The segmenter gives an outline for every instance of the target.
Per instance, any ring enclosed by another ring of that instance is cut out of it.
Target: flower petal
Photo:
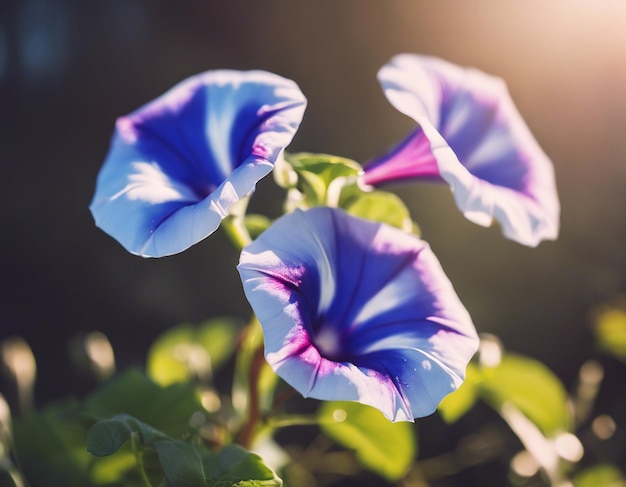
[[[337,209],[324,207],[292,213],[281,218],[243,250],[238,268],[246,295],[264,330],[266,360],[279,375],[305,396],[326,400],[352,400],[376,407],[391,420],[409,420],[432,413],[441,399],[461,384],[467,363],[477,349],[478,341],[472,322],[428,245],[418,238],[393,227],[356,218]]]
[[[180,252],[203,239],[216,230],[232,205],[251,191],[259,180],[270,172],[283,150],[291,141],[301,121],[307,101],[294,82],[268,72],[219,70],[205,72],[181,82],[163,95],[134,112],[118,119],[109,152],[98,177],[95,194],[90,208],[98,226],[115,238],[130,252],[147,257],[159,257]]]
[[[396,109],[413,119],[420,126],[392,152],[374,161],[365,168],[364,183],[374,185],[400,179],[444,179],[450,186],[458,207],[469,220],[488,227],[494,218],[499,222],[506,237],[528,246],[535,246],[544,239],[552,240],[558,237],[560,205],[557,194],[552,163],[536,142],[515,106],[502,80],[473,69],[464,69],[437,58],[407,54],[396,55],[377,75],[387,98]]]

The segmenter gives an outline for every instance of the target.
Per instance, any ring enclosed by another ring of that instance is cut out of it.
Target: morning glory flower
[[[97,225],[116,239],[131,253],[147,257],[159,257],[181,252],[214,232],[233,205],[253,190],[257,182],[271,171],[285,148],[291,141],[302,119],[307,100],[293,81],[262,71],[248,71],[216,70],[203,73],[184,80],[161,96],[134,112],[118,119],[108,155],[98,176],[95,194],[90,208]]]
[[[482,226],[489,226],[494,218],[499,222],[506,237],[525,245],[535,246],[542,240],[556,239],[558,235],[560,206],[557,194],[552,163],[539,146],[514,105],[503,81],[474,69],[464,69],[437,58],[408,54],[395,55],[379,72],[378,77],[387,98],[394,107],[415,121],[419,126],[392,151],[366,166],[362,181],[367,185],[374,186],[388,182],[410,179],[443,180],[449,184],[458,207],[468,219]]]
[[[444,396],[458,388],[464,379],[466,365],[477,349],[478,339],[472,321],[427,243],[413,235],[387,225],[356,218],[336,208],[318,207],[305,212],[298,210],[281,218],[243,250],[238,268],[246,296],[263,328],[266,360],[276,373],[304,396],[325,400],[349,400],[376,407],[391,421],[409,421],[432,413]]]

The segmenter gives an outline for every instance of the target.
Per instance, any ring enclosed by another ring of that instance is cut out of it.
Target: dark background
[[[531,250],[501,237],[499,228],[484,229],[464,220],[445,186],[412,185],[398,188],[481,331],[498,334],[507,348],[545,361],[570,387],[581,363],[593,353],[589,313],[594,307],[626,291],[626,190],[626,2],[615,0],[545,0],[538,2],[487,0],[460,1],[370,0],[157,1],[153,0],[96,1],[1,0],[0,15],[0,339],[19,334],[29,342],[38,361],[37,400],[41,402],[76,391],[75,376],[66,354],[67,340],[79,331],[101,330],[111,339],[119,367],[144,363],[146,348],[158,333],[171,326],[224,314],[249,315],[235,268],[237,255],[220,232],[178,256],[149,261],[131,255],[94,225],[88,209],[97,173],[106,153],[115,118],[144,104],[189,75],[215,68],[265,69],[295,80],[310,101],[307,112],[290,150],[334,153],[364,162],[404,136],[413,124],[386,102],[375,77],[377,71],[394,53],[411,52],[436,55],[459,64],[473,66],[504,78],[519,109],[542,146],[554,161],[562,206],[561,238]],[[256,204],[278,215],[280,194],[268,177],[260,186]]]

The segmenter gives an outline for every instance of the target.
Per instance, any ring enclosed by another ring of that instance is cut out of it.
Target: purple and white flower
[[[489,226],[494,218],[499,222],[506,237],[525,245],[536,246],[540,241],[556,239],[558,235],[560,207],[555,182],[553,165],[531,134],[514,104],[503,81],[474,69],[465,69],[437,58],[408,54],[394,56],[377,74],[387,98],[394,107],[415,121],[418,127],[392,151],[367,165],[362,180],[366,185],[375,186],[389,182],[416,179],[444,181],[449,184],[458,207],[468,219],[482,226]]]
[[[306,99],[294,82],[269,72],[218,70],[196,75],[180,83],[158,98],[132,113],[118,119],[109,152],[98,176],[95,193],[90,208],[97,225],[116,239],[130,252],[146,257],[160,257],[180,252],[203,239],[216,230],[232,205],[252,191],[258,181],[270,172],[299,127],[306,105]]]
[[[470,317],[427,243],[417,237],[390,226],[357,218],[337,209],[322,207],[303,212],[298,210],[281,218],[243,250],[238,268],[246,295],[263,328],[266,360],[279,376],[305,396],[325,400],[350,400],[373,406],[392,421],[409,421],[432,413],[444,396],[458,388],[464,379],[466,365],[477,349],[478,338]]]

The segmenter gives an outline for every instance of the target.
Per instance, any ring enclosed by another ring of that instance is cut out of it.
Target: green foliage
[[[443,400],[438,409],[444,420],[450,423],[455,422],[469,410],[479,398],[484,400],[498,411],[507,403],[514,406],[540,429],[543,434],[549,437],[571,428],[571,416],[567,406],[567,393],[559,380],[545,365],[531,358],[513,354],[506,354],[496,367],[480,367],[472,363],[468,366],[466,379],[462,386]]]
[[[180,437],[190,432],[189,419],[192,414],[204,410],[193,387],[189,384],[173,384],[166,387],[162,387],[152,381],[136,369],[131,369],[104,385],[93,394],[86,399],[83,411],[96,419],[106,418],[124,413],[135,417],[163,431],[169,436]]]
[[[91,479],[93,485],[108,485],[112,484],[116,485],[138,485],[133,483],[134,477],[136,477],[136,466],[137,460],[129,445],[124,445],[115,455],[97,458],[93,458],[89,471]]]
[[[257,214],[247,214],[245,217],[245,224],[248,232],[251,238],[254,239],[257,237],[270,226],[271,220],[267,217],[263,215]]]
[[[64,487],[83,487],[91,485],[88,469],[90,462],[90,457],[85,448],[85,429],[75,416],[66,412],[75,410],[78,404],[71,403],[67,404],[52,405],[38,413],[14,419],[13,424],[14,443],[22,471],[28,473],[29,482],[35,486]]]
[[[481,371],[481,379],[479,385],[480,396],[499,411],[505,403],[511,403],[541,430],[544,435],[550,437],[559,432],[569,430],[571,426],[570,414],[567,408],[567,394],[562,384],[552,371],[540,362],[530,358],[518,355],[508,354],[503,357],[499,365],[492,368],[484,367]]]
[[[149,445],[153,445],[156,440],[163,439],[169,439],[166,435],[149,425],[138,420],[130,415],[124,414],[120,414],[110,418],[101,420],[96,423],[89,429],[86,439],[88,452],[96,456],[106,456],[111,455],[118,451],[121,446],[135,433],[139,434],[143,444]]]
[[[173,328],[160,335],[150,348],[147,361],[147,368],[148,374],[157,384],[168,385],[178,382],[187,382],[193,379],[202,380],[211,379],[214,372],[218,370],[234,352],[238,335],[242,328],[242,324],[239,320],[224,317],[205,321],[197,327],[185,324]]]
[[[613,465],[607,464],[599,464],[579,472],[574,478],[574,487],[626,487],[626,478],[620,469]]]
[[[419,230],[416,225],[412,222],[409,211],[403,201],[396,195],[392,193],[381,191],[377,191],[365,192],[353,189],[345,199],[341,202],[341,206],[349,213],[355,216],[369,220],[388,224],[408,232],[419,234]]]
[[[465,380],[459,389],[444,398],[438,407],[438,411],[446,423],[454,423],[470,410],[474,405],[478,399],[479,392],[478,388],[481,379],[479,367],[475,363],[470,363],[467,368]]]
[[[157,439],[188,436],[191,431],[189,420],[192,414],[203,410],[193,386],[186,384],[177,384],[167,387],[162,387],[154,383],[137,370],[132,369],[106,383],[86,399],[83,404],[73,402],[49,406],[39,413],[15,419],[13,423],[15,449],[20,460],[20,465],[33,485],[80,487],[95,485],[118,485],[136,467],[136,458],[130,450],[122,446],[136,430],[144,443],[151,444]],[[88,427],[94,419],[109,418],[98,422],[88,431]],[[116,453],[112,458],[97,458],[91,454],[101,456]]]
[[[174,384],[165,388],[155,384],[136,370],[130,370],[105,385],[86,399],[84,405],[72,404],[70,415],[67,408],[58,408],[38,415],[16,420],[15,425],[16,448],[25,468],[35,485],[51,485],[84,487],[94,485],[139,485],[141,478],[157,481],[166,479],[168,487],[223,486],[281,486],[281,481],[272,470],[265,466],[259,457],[235,446],[229,446],[216,453],[201,445],[178,439],[184,437],[195,438],[188,423],[191,415],[202,410],[193,388],[187,384]],[[85,417],[101,417],[113,414],[98,421],[87,430]]]
[[[185,441],[172,439],[163,433],[129,415],[122,414],[97,422],[87,433],[87,448],[90,453],[99,456],[114,455],[127,440],[133,441],[132,449],[136,456],[143,455],[145,449],[152,449],[156,452],[162,471],[170,487],[194,487],[265,486],[269,487],[282,485],[281,481],[272,470],[265,466],[259,457],[237,446],[230,445],[217,452],[210,451],[206,447]],[[141,467],[141,459],[136,460]]]
[[[217,453],[210,451],[205,448],[184,441],[156,441],[155,448],[170,487],[278,487],[282,486],[282,482],[271,469],[264,465],[260,457],[243,449],[236,445],[228,445]]]
[[[336,206],[339,199],[342,187],[348,182],[355,179],[362,169],[358,163],[350,159],[324,154],[298,153],[287,155],[287,160],[297,177],[293,178],[284,178],[290,181],[293,179],[293,185],[291,189],[297,189],[302,196],[302,203],[305,207],[324,206]]]
[[[140,485],[140,470],[147,479],[165,487],[226,486],[280,486],[282,482],[258,457],[236,446],[228,446],[214,452],[197,442],[199,437],[188,424],[191,415],[203,411],[192,384],[175,383],[165,387],[156,384],[137,370],[131,369],[100,387],[81,404],[73,403],[57,406],[15,421],[15,442],[22,465],[35,485],[91,486],[106,485],[121,487]],[[499,411],[506,405],[513,405],[549,438],[570,427],[564,388],[547,367],[530,358],[508,354],[494,368],[470,363],[465,382],[458,391],[448,396],[440,406],[440,414],[448,422],[456,421],[471,408],[477,399],[483,399]],[[390,481],[397,481],[407,472],[416,456],[416,437],[413,425],[405,422],[391,423],[376,409],[350,402],[326,402],[319,409],[317,420],[325,434],[343,447],[353,450],[360,464]],[[248,399],[252,377],[248,375],[259,355],[262,335],[257,322],[248,327],[240,346],[237,366],[239,378],[233,394]],[[264,363],[254,383],[266,411],[277,379]],[[577,476],[576,487],[587,487],[614,474],[617,470],[606,467],[584,471]],[[159,344],[188,344],[190,327],[181,327]],[[99,419],[88,431],[86,417]],[[154,347],[156,357],[168,347]],[[249,405],[245,402],[241,414],[246,414]]]
[[[357,177],[362,171],[361,166],[353,160],[324,154],[299,153],[286,156],[288,162],[280,165],[280,174],[284,175],[278,178],[281,185],[295,192],[298,197],[288,196],[287,208],[297,207],[306,208],[317,206],[337,206],[358,217],[372,221],[385,223],[419,235],[419,228],[411,219],[408,209],[402,200],[395,194],[383,191],[363,191],[357,183]]]
[[[371,407],[352,402],[324,402],[318,414],[321,427],[325,434],[339,444],[355,451],[357,458],[362,465],[391,481],[399,480],[408,470],[416,455],[416,438],[414,432],[414,425],[407,422],[392,423],[377,410]]]
[[[594,322],[594,327],[596,343],[599,349],[626,363],[626,306],[623,302],[618,305],[606,307],[597,312]]]

